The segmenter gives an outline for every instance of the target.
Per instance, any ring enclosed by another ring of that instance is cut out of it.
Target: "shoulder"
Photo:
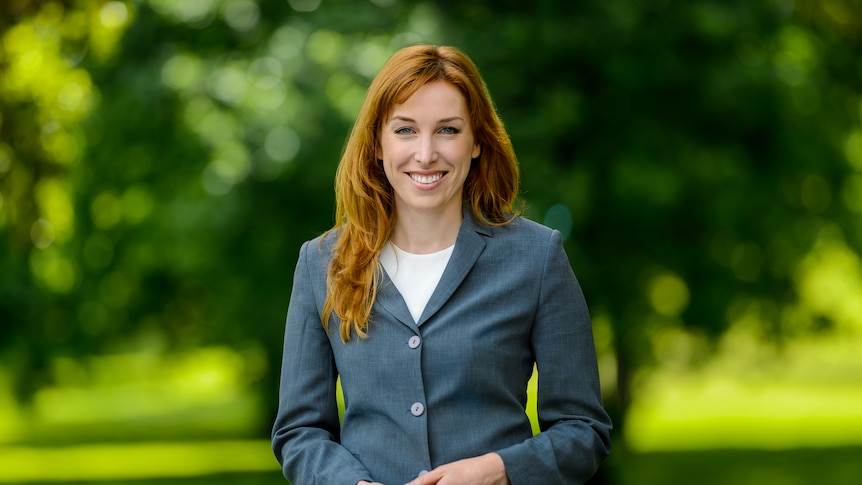
[[[300,248],[299,258],[305,263],[311,266],[327,266],[332,256],[333,248],[338,237],[337,232],[333,231],[329,231],[315,238],[305,241]]]
[[[504,238],[521,237],[543,239],[547,239],[556,231],[544,225],[519,215],[512,214],[505,223],[497,225],[484,222],[485,218],[477,216],[470,209],[464,208],[464,229],[491,238]]]
[[[544,225],[521,216],[514,216],[507,225],[492,227],[490,231],[493,238],[521,240],[536,244],[547,244],[556,231]]]
[[[549,253],[556,251],[556,247],[561,247],[561,236],[559,232],[542,224],[520,216],[515,216],[505,225],[484,228],[484,232],[480,232],[484,236],[485,251],[488,256],[506,258],[510,260],[514,259],[528,266],[542,265],[542,261],[547,259]]]

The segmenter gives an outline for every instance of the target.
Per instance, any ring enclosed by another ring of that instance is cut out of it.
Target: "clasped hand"
[[[477,457],[465,459],[440,466],[427,473],[422,475],[405,485],[509,485],[509,481],[505,471],[505,467],[501,457],[494,452]],[[383,485],[376,482],[361,481],[356,485]]]

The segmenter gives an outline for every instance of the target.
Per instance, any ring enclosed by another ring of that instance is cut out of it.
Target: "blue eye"
[[[413,133],[412,129],[408,127],[401,127],[403,128],[399,128],[394,131],[395,134],[404,135]]]
[[[440,132],[444,134],[448,134],[450,135],[459,133],[461,131],[456,128],[449,126],[447,126],[440,129]]]

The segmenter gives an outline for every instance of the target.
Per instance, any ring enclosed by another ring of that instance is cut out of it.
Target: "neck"
[[[439,251],[451,246],[455,243],[463,218],[460,206],[457,211],[453,210],[441,213],[421,213],[400,211],[396,210],[394,227],[391,239],[394,244],[404,251],[416,254],[427,254]]]

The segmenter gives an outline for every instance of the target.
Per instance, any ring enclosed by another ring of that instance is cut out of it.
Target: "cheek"
[[[385,139],[381,144],[378,150],[378,159],[384,160],[389,163],[398,163],[405,155],[405,148],[403,144],[388,142]]]
[[[395,178],[399,172],[389,157],[391,157],[391,154],[387,154],[387,156],[381,164],[382,170],[385,176],[386,181],[387,181],[391,187],[397,179]]]
[[[378,163],[382,164],[381,165],[386,178],[389,179],[391,178],[391,172],[392,170],[390,164],[384,158],[384,161]]]

